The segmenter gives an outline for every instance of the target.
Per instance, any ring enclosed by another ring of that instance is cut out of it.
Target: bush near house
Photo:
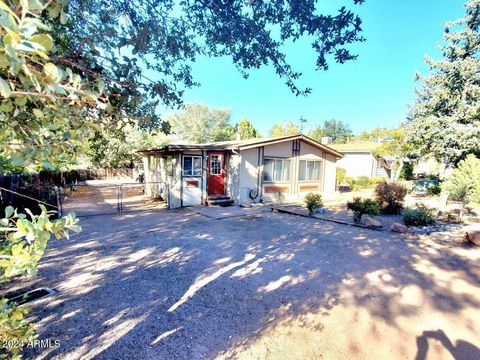
[[[427,195],[432,196],[436,196],[441,194],[442,190],[441,186],[438,184],[439,185],[434,185],[428,188],[427,191]]]
[[[359,176],[361,177],[354,178],[350,177],[346,177],[344,178],[344,182],[348,184],[353,191],[357,191],[365,189],[372,189],[378,182],[383,181],[384,181],[384,177],[374,177],[370,178],[366,176]]]
[[[425,226],[433,224],[435,222],[433,218],[432,211],[423,205],[419,205],[414,209],[404,209],[402,215],[402,219],[403,223],[407,226]]]
[[[387,214],[398,214],[401,212],[404,199],[407,193],[406,187],[400,184],[391,182],[382,181],[376,184],[375,190],[376,198],[380,205],[382,213]]]
[[[317,209],[322,207],[323,203],[322,198],[320,194],[310,193],[308,193],[305,197],[304,199],[305,203],[310,215],[314,213]]]
[[[374,216],[379,214],[379,203],[373,200],[369,199],[362,199],[359,197],[355,197],[352,202],[347,202],[347,208],[353,211],[353,219],[355,223],[360,223],[362,215],[366,214],[369,215]]]
[[[468,155],[464,160],[460,161],[452,173],[446,180],[444,184],[444,187],[451,199],[461,202],[464,208],[469,202],[480,202],[480,159],[479,159],[473,155]]]
[[[337,190],[345,181],[346,177],[346,170],[343,168],[337,168],[336,171],[336,186]]]

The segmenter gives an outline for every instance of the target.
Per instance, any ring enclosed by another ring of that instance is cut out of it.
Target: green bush
[[[398,214],[401,212],[404,199],[407,193],[406,187],[397,183],[389,183],[385,181],[382,181],[376,184],[375,190],[376,198],[379,203],[383,213],[388,214]]]
[[[441,186],[439,185],[434,185],[427,188],[427,193],[429,196],[433,196],[440,195],[442,190]]]
[[[369,215],[374,216],[379,214],[379,205],[376,201],[369,199],[362,199],[359,197],[355,197],[352,202],[347,202],[347,208],[353,211],[353,218],[355,223],[360,223],[361,217],[365,214]]]
[[[323,204],[322,198],[320,194],[313,193],[309,193],[305,196],[304,200],[307,208],[309,212],[309,214],[311,214],[315,213],[316,209],[320,208],[324,205]]]
[[[355,191],[359,190],[366,189],[370,188],[371,186],[370,178],[366,176],[360,176],[355,179],[353,185],[353,190]]]
[[[424,226],[433,224],[434,220],[432,215],[432,211],[423,205],[419,205],[414,209],[404,209],[402,216],[403,223],[407,226]]]
[[[408,180],[412,179],[413,175],[414,166],[412,162],[405,162],[402,167],[399,178],[404,180]]]
[[[346,176],[346,170],[342,168],[337,168],[336,171],[336,184],[337,188],[345,182]]]
[[[470,202],[480,202],[480,160],[473,155],[469,155],[464,160],[460,161],[458,165],[444,183],[444,186],[451,199],[461,202],[463,207]]]

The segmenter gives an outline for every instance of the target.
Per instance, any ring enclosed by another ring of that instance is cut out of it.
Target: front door
[[[225,193],[224,184],[224,152],[210,152],[208,155],[208,195],[214,195],[218,194],[222,195]]]

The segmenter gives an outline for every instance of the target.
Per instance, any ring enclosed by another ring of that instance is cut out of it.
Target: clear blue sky
[[[350,5],[354,1],[344,0],[332,3],[346,4],[362,17],[365,41],[352,47],[359,55],[358,60],[342,65],[332,62],[328,71],[314,71],[315,57],[307,41],[286,48],[288,58],[295,68],[304,74],[298,83],[302,88],[308,86],[314,90],[308,97],[296,97],[270,67],[250,72],[250,77],[245,81],[228,58],[216,59],[199,59],[193,66],[194,79],[202,83],[200,87],[185,91],[185,103],[203,102],[211,107],[231,108],[233,124],[245,116],[266,136],[273,124],[285,120],[297,122],[301,115],[306,118],[310,127],[321,123],[326,119],[334,118],[349,123],[354,133],[377,126],[394,126],[404,120],[408,104],[413,100],[414,73],[418,71],[425,73],[424,57],[427,53],[435,58],[440,57],[436,46],[442,42],[443,23],[462,17],[464,13],[463,0],[368,0],[361,6]]]

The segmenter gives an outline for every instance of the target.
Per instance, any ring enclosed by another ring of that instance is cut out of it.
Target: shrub
[[[414,167],[412,162],[405,162],[402,167],[401,171],[400,172],[400,179],[408,180],[412,179]]]
[[[480,201],[480,160],[473,155],[468,155],[464,160],[460,161],[458,165],[447,179],[444,186],[448,193],[450,198],[461,202],[463,207],[470,202]]]
[[[407,193],[407,189],[402,185],[395,183],[390,183],[383,181],[377,184],[375,188],[376,199],[380,204],[383,213],[388,214],[397,214],[401,212],[403,202],[405,197]]]
[[[419,205],[414,209],[404,209],[402,216],[403,223],[407,226],[424,226],[433,224],[434,220],[432,216],[432,211],[423,205]]]
[[[348,209],[353,211],[353,218],[355,223],[360,223],[361,218],[363,214],[374,216],[379,214],[379,206],[378,202],[370,199],[366,199],[362,200],[359,196],[353,199],[353,202],[348,202],[347,205]]]
[[[360,176],[355,179],[353,185],[353,190],[357,190],[366,189],[370,188],[371,186],[370,178],[366,176]]]
[[[316,209],[321,208],[323,205],[321,194],[309,193],[305,196],[304,200],[306,204],[306,206],[309,212],[309,214],[311,214],[315,213]]]
[[[346,176],[346,170],[342,168],[337,168],[336,171],[336,184],[337,188],[342,184],[345,182]]]
[[[440,195],[442,190],[441,186],[439,185],[433,185],[427,188],[427,193],[429,196],[433,196]]]

